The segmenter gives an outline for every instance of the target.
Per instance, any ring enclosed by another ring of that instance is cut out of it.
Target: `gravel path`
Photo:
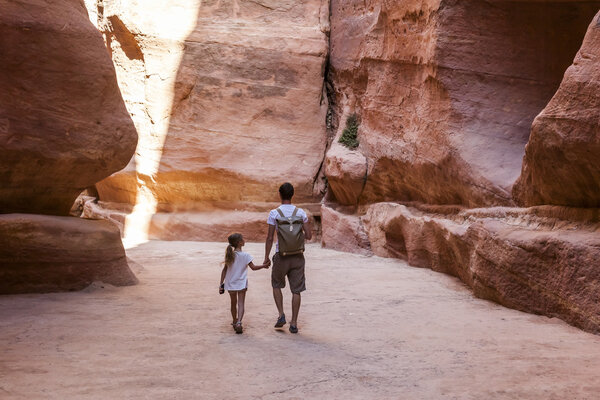
[[[272,328],[277,314],[271,298],[269,271],[250,271],[244,334],[236,335],[230,327],[229,296],[216,293],[224,243],[152,242],[127,250],[141,284],[121,289],[95,285],[79,293],[0,296],[0,399],[396,399],[597,399],[600,392],[600,338],[569,326],[559,320],[517,312],[474,298],[456,279],[430,271],[409,267],[402,261],[341,253],[310,245],[307,251],[307,286],[300,315],[298,336]],[[249,243],[244,249],[261,261],[263,245]],[[285,290],[285,306],[289,317],[291,296]]]

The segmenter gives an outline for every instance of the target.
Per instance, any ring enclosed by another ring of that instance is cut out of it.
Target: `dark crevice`
[[[324,64],[323,75],[323,84],[321,93],[321,104],[326,98],[327,102],[327,108],[325,124],[326,130],[326,144],[321,163],[313,180],[313,189],[315,192],[319,185],[321,179],[325,186],[319,190],[319,194],[322,198],[326,197],[328,190],[328,183],[324,171],[325,159],[328,151],[334,138],[338,123],[335,111],[335,95],[332,77],[331,76],[331,66],[330,62],[331,50],[331,31],[327,31],[328,51]],[[331,2],[329,2],[328,22],[330,25],[331,11]]]
[[[111,15],[108,19],[110,31],[118,42],[119,42],[123,51],[128,58],[132,60],[144,60],[143,53],[137,42],[136,36],[131,32],[129,30],[117,15]]]

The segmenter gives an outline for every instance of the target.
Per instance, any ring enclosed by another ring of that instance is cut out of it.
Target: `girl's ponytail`
[[[227,238],[229,243],[226,249],[224,262],[223,262],[226,266],[230,266],[234,262],[235,258],[235,248],[239,245],[242,240],[242,235],[239,233],[234,233]]]
[[[227,266],[229,266],[234,262],[235,258],[234,247],[230,244],[229,244],[226,249],[224,263]]]

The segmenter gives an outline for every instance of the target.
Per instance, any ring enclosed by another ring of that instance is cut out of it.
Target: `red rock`
[[[526,206],[548,204],[582,207],[600,207],[600,95],[600,29],[599,14],[592,21],[582,46],[573,63],[566,72],[560,87],[548,105],[534,121],[523,164],[521,176],[515,186],[513,192],[515,199],[521,204]]]
[[[160,212],[148,216],[148,230],[146,239],[155,240],[166,240],[209,241],[220,242],[225,241],[228,235],[235,232],[242,233],[247,242],[264,242],[267,234],[268,226],[266,222],[269,210],[278,206],[278,203],[269,203],[260,205],[252,202],[239,210],[224,210],[220,208],[189,212]],[[87,201],[84,206],[83,214],[86,218],[103,219],[109,220],[118,227],[121,232],[121,236],[125,236],[127,224],[136,223],[131,218],[131,207],[127,207],[122,204]],[[320,215],[320,204],[297,204],[304,209],[315,228],[315,237],[314,241],[318,240],[318,228],[314,215]],[[125,237],[129,241],[133,238]]]
[[[93,282],[99,281],[116,286],[124,286],[136,284],[137,280],[129,268],[124,250],[120,237],[118,228],[110,222],[104,221],[85,220],[80,218],[24,214],[1,214],[0,219],[0,237],[2,241],[0,248],[0,294],[81,290]]]
[[[572,222],[551,217],[558,209],[509,209],[505,208],[470,210],[448,215],[429,214],[394,203],[383,203],[370,206],[362,220],[366,230],[371,248],[376,255],[406,259],[411,265],[431,269],[459,277],[479,297],[495,301],[503,305],[520,310],[560,318],[569,323],[591,332],[600,333],[600,298],[597,287],[600,277],[600,244],[598,215],[585,210],[564,210],[562,215],[571,215]],[[339,234],[348,235],[343,227]]]
[[[100,34],[90,22],[82,2],[63,0],[52,1],[44,0],[22,1],[2,1],[0,18],[0,52],[2,59],[0,66],[0,213],[21,212],[67,215],[77,195],[87,187],[123,168],[132,156],[136,145],[137,135],[118,88],[114,69]]]
[[[350,150],[335,141],[329,150],[325,159],[325,174],[327,177],[328,184],[338,203],[344,205],[355,205],[363,191],[366,182],[367,166],[367,159],[360,152]]]
[[[214,211],[212,212],[180,213],[157,213],[152,218],[148,235],[150,239],[171,240],[182,240],[226,242],[228,235],[238,232],[242,234],[247,242],[264,242],[267,235],[268,227],[266,220],[268,213],[263,212],[233,211]]]
[[[320,0],[287,0],[263,5],[259,2],[218,2],[162,1],[126,2],[105,0],[99,17],[101,30],[105,33],[126,102],[140,133],[138,155],[125,171],[121,171],[98,185],[100,197],[105,201],[134,203],[144,201],[138,197],[138,185],[153,196],[158,204],[167,204],[184,211],[202,209],[204,204],[218,201],[247,202],[277,201],[277,187],[288,180],[296,186],[296,200],[300,202],[319,202],[320,194],[313,184],[322,164],[326,141],[325,120],[328,104],[323,93],[323,77],[327,55],[327,2]]]
[[[328,248],[343,251],[367,255],[372,255],[369,239],[366,233],[361,220],[359,216],[340,212],[326,205],[322,205],[321,210],[322,231],[321,242],[322,246]]]
[[[336,115],[354,112],[360,116],[359,151],[366,157],[368,164],[366,184],[358,200],[360,204],[388,201],[417,201],[433,204],[461,204],[469,207],[512,204],[511,192],[514,181],[518,178],[525,146],[532,121],[548,102],[557,88],[565,70],[572,61],[588,23],[597,11],[597,5],[586,2],[512,2],[456,1],[352,2],[331,0],[330,78],[334,89]],[[331,187],[337,198],[341,183]]]

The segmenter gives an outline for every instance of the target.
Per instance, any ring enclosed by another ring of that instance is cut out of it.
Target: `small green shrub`
[[[358,118],[356,114],[351,114],[346,121],[346,125],[339,140],[339,142],[350,149],[355,149],[358,147],[359,143],[357,135],[358,131],[359,123]]]

